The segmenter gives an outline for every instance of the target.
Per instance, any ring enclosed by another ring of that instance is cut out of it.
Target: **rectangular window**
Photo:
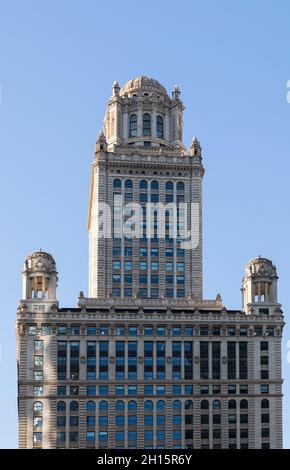
[[[34,371],[34,380],[37,381],[42,381],[43,379],[43,371],[41,370],[36,370],[38,371]]]
[[[200,329],[200,335],[203,336],[208,336],[209,332],[208,326],[201,326]]]
[[[248,373],[248,369],[247,350],[247,342],[239,342],[239,378],[242,379],[247,379]]]
[[[43,386],[34,386],[33,389],[33,395],[36,396],[42,396],[43,394]]]
[[[181,375],[181,342],[177,342],[175,341],[173,342],[172,343],[172,379],[175,380],[179,380],[182,378]]]
[[[79,378],[79,349],[80,345],[79,341],[71,341],[70,344],[70,378],[73,380],[78,380]]]
[[[87,380],[95,380],[96,378],[96,342],[94,341],[88,341],[87,344]]]
[[[66,380],[67,359],[67,342],[65,341],[58,341],[57,344],[57,376],[58,380]]]
[[[181,385],[172,385],[172,394],[176,396],[181,396]]]
[[[35,340],[34,343],[34,351],[43,351],[44,343],[44,341],[42,340]]]
[[[158,341],[156,344],[156,378],[159,379],[165,379],[165,342]]]
[[[232,326],[233,327],[228,327],[227,332],[228,330],[228,335],[231,336],[235,336],[236,334],[236,327]]]
[[[99,388],[99,395],[102,396],[108,396],[108,386],[106,385],[100,385]]]
[[[77,396],[79,395],[79,386],[70,386],[70,395]]]
[[[268,380],[269,378],[269,371],[267,370],[261,370],[261,380]]]
[[[129,341],[128,344],[128,379],[136,380],[137,378],[137,342],[135,341]],[[132,387],[134,386],[128,386],[130,387],[128,388]]]
[[[74,335],[79,335],[80,333],[80,325],[71,325],[71,334]]]
[[[123,336],[125,332],[125,328],[124,325],[116,325],[116,335],[119,336]]]
[[[200,344],[200,379],[204,380],[209,378],[209,355],[208,342],[201,341]]]
[[[67,333],[67,326],[64,324],[59,324],[58,327],[58,334],[61,335],[66,335]]]
[[[212,388],[212,393],[215,394],[216,394],[216,395],[221,393],[221,390],[220,385],[213,385]]]
[[[99,379],[102,380],[107,380],[108,378],[108,341],[100,341],[99,344]]]
[[[87,386],[87,395],[90,396],[95,396],[96,394],[96,386],[94,385],[91,385]]]
[[[94,325],[88,325],[87,328],[87,335],[95,335],[96,333],[96,326]]]
[[[41,327],[41,334],[44,335],[50,335],[51,333],[51,326],[47,324],[42,324]]]
[[[172,329],[172,336],[180,336],[181,334],[181,329],[180,325],[175,325],[177,326],[173,326]]]
[[[200,388],[200,393],[204,395],[210,394],[209,393],[209,386],[207,385],[201,385]]]
[[[147,380],[152,380],[153,378],[153,342],[149,341],[145,341],[144,344],[144,379]]]
[[[269,392],[269,385],[263,385],[259,386],[261,387],[261,394],[268,394]]]
[[[100,335],[105,336],[103,335],[108,335],[109,333],[109,329],[108,325],[100,325]]]
[[[242,394],[243,395],[248,394],[248,385],[246,384],[241,384],[240,387],[240,394]]]
[[[37,367],[43,367],[43,355],[35,355],[34,358],[34,366]]]
[[[118,379],[124,379],[125,377],[125,342],[123,341],[116,341],[116,347],[115,358],[116,356],[115,363],[115,378]]]
[[[185,380],[192,380],[193,378],[193,342],[184,341],[184,376]]]
[[[151,325],[145,325],[144,328],[144,335],[147,336],[152,336],[153,334],[153,326]]]
[[[31,335],[36,335],[37,333],[37,325],[35,324],[31,325],[28,325],[28,334]]]
[[[228,342],[227,345],[227,349],[228,361],[227,365],[228,373],[228,379],[235,379],[236,377],[236,342]]]
[[[212,342],[212,378],[215,379],[220,379],[220,365],[221,353],[220,342]]]
[[[95,427],[95,416],[87,416],[86,421],[86,425],[89,427]]]
[[[140,261],[139,263],[139,267],[140,271],[146,271],[147,269],[147,262],[145,261]]]
[[[65,396],[66,394],[66,386],[58,386],[57,389],[57,396]]]
[[[156,394],[157,396],[164,395],[165,395],[165,386],[163,385],[157,385],[156,388]]]
[[[159,249],[154,247],[155,248],[151,248],[151,257],[158,257],[159,255]]]
[[[236,385],[228,385],[228,394],[236,394]]]
[[[246,327],[240,327],[240,336],[247,336],[248,332],[248,328]]]
[[[220,336],[220,327],[215,326],[212,328],[212,332],[213,336]]]

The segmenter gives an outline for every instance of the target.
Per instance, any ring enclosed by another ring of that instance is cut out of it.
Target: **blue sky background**
[[[21,294],[21,272],[25,255],[40,248],[54,254],[59,272],[58,296],[61,306],[74,306],[80,289],[87,292],[88,248],[86,227],[90,173],[94,144],[102,123],[113,80],[118,80],[121,86],[135,75],[147,75],[158,79],[170,93],[175,84],[179,84],[186,109],[184,116],[184,142],[188,147],[193,134],[201,140],[206,171],[204,179],[204,272],[205,298],[214,298],[219,291],[227,308],[241,308],[240,288],[246,262],[259,254],[271,258],[277,266],[279,276],[279,298],[283,305],[287,322],[290,303],[289,268],[290,105],[286,101],[287,82],[290,78],[290,4],[286,1],[249,0],[191,1],[150,0],[139,2],[129,0],[104,2],[90,1],[10,1],[0,1],[0,80],[2,93],[0,109],[1,203],[0,260],[1,294],[0,331],[1,356],[0,371],[0,447],[17,447],[17,407],[15,325],[16,310]],[[283,351],[284,381],[284,446],[290,448],[290,365],[287,361],[286,343],[290,336],[290,320],[284,331]]]

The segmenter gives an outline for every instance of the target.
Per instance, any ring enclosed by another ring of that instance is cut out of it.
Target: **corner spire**
[[[95,146],[95,153],[97,153],[101,151],[106,152],[107,150],[107,142],[106,137],[103,131],[101,130],[98,136]]]
[[[189,155],[192,156],[201,156],[201,146],[199,140],[194,136],[191,143],[189,151]]]

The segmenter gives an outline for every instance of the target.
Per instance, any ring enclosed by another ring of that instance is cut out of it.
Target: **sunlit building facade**
[[[212,300],[203,299],[202,258],[202,184],[204,172],[200,142],[194,137],[188,152],[182,141],[183,108],[178,87],[174,87],[171,97],[158,81],[147,77],[136,77],[121,88],[115,81],[104,120],[104,129],[97,139],[92,167],[88,222],[89,238],[89,290],[87,298],[81,291],[75,308],[61,308],[57,298],[57,271],[55,261],[51,255],[40,250],[26,257],[23,272],[23,292],[17,314],[18,396],[19,412],[19,447],[24,448],[156,448],[282,448],[282,394],[281,343],[283,316],[277,293],[277,271],[271,260],[259,257],[248,263],[242,285],[242,309],[230,310],[225,307],[219,294]],[[164,235],[159,237],[157,227],[161,214],[157,210],[150,221],[153,231],[148,237],[148,203],[177,206],[175,234],[169,210],[164,211]],[[195,223],[195,242],[190,248],[184,244],[183,204],[194,204],[195,212],[188,212],[189,224]],[[139,205],[139,237],[124,236],[123,223],[136,230],[136,221],[131,220],[133,208],[127,204]],[[110,227],[104,218],[105,206],[111,208],[114,219]],[[122,201],[122,207],[115,207],[116,198]]]

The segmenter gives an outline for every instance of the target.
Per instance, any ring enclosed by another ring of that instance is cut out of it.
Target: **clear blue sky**
[[[206,171],[204,182],[204,266],[205,298],[214,298],[219,291],[227,308],[241,308],[240,286],[246,262],[259,254],[271,258],[277,266],[280,277],[279,294],[287,321],[290,303],[289,268],[290,105],[286,100],[286,84],[290,77],[290,6],[288,1],[247,0],[193,1],[148,0],[144,2],[128,1],[19,1],[0,1],[0,78],[2,97],[0,108],[1,202],[1,297],[0,330],[1,355],[0,372],[0,447],[17,447],[17,428],[15,320],[17,306],[21,295],[21,272],[24,259],[29,252],[41,248],[52,253],[56,259],[60,279],[58,293],[61,306],[74,306],[80,289],[87,292],[88,253],[86,225],[90,174],[94,143],[99,132],[113,81],[118,80],[120,84],[137,75],[147,75],[158,79],[170,92],[175,83],[179,84],[186,109],[184,116],[184,141],[188,147],[193,134],[201,140]],[[286,345],[290,332],[290,320],[284,331],[283,353],[284,377],[284,446],[290,448],[290,365],[286,360]]]

